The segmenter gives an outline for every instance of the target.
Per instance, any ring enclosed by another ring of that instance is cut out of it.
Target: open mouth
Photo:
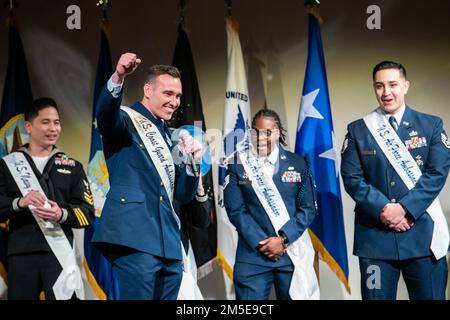
[[[258,145],[257,147],[258,151],[267,151],[268,149],[267,145]]]
[[[386,99],[382,99],[383,104],[391,104],[394,100],[391,98],[384,98]]]

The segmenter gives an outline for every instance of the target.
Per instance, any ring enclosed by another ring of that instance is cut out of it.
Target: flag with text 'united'
[[[336,141],[333,127],[323,49],[319,23],[315,15],[309,14],[309,40],[307,64],[302,95],[301,99],[297,130],[295,152],[301,155],[308,155],[311,161],[311,165],[316,182],[317,188],[318,215],[310,227],[311,234],[314,247],[319,256],[333,271],[342,282],[350,294],[350,289],[348,282],[348,263],[343,214],[343,209],[339,182],[340,180]]]
[[[236,151],[238,145],[244,141],[245,137],[245,132],[249,126],[250,116],[250,104],[245,66],[239,36],[239,24],[232,16],[226,18],[227,43],[228,63],[227,79],[225,93],[225,98],[223,130],[223,161],[219,167],[218,222],[218,260],[225,274],[224,279],[227,299],[234,299],[234,291],[232,283],[235,258],[237,247],[238,237],[236,229],[230,222],[224,206],[223,197],[223,192],[227,182],[225,163]]]
[[[8,62],[0,112],[0,158],[11,152],[15,151],[23,144],[27,142],[27,136],[23,124],[23,113],[28,106],[31,106],[33,101],[25,53],[21,39],[15,20],[10,17],[7,22],[9,35],[8,42]],[[0,221],[0,297],[4,297],[6,293],[7,287],[6,276],[7,278],[7,253],[8,221]]]
[[[86,261],[85,267],[87,274],[88,281],[97,298],[103,300],[115,300],[119,298],[118,282],[115,276],[111,265],[105,257],[93,245],[91,241],[105,201],[105,196],[109,189],[109,177],[104,156],[100,134],[95,121],[96,108],[98,97],[103,87],[107,83],[113,71],[109,43],[109,23],[106,19],[101,22],[101,38],[94,91],[92,118],[93,119],[92,126],[91,145],[89,161],[87,169],[87,174],[93,197],[93,201],[96,216],[93,225],[86,228],[84,236],[84,254]]]

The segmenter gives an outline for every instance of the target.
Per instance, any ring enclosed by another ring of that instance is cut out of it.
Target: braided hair
[[[283,146],[287,146],[286,139],[286,129],[282,126],[281,121],[279,116],[274,110],[268,109],[260,109],[254,116],[252,120],[252,127],[253,127],[257,119],[261,117],[272,119],[277,125],[278,128],[280,132],[280,136],[279,141]]]

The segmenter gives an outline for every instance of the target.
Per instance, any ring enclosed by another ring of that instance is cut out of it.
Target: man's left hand
[[[50,206],[50,208],[38,207],[32,211],[36,214],[36,215],[45,221],[55,222],[59,221],[62,215],[62,210],[57,203],[51,200],[47,200]]]

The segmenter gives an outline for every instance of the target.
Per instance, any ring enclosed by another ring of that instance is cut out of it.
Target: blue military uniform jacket
[[[252,264],[277,267],[292,263],[286,253],[276,262],[266,257],[257,250],[259,242],[269,237],[277,236],[269,218],[252,187],[251,182],[245,173],[242,164],[236,163],[228,166],[227,173],[229,181],[224,190],[224,204],[231,223],[236,227],[239,237],[236,255],[236,262],[243,262]],[[312,222],[316,214],[316,198],[313,179],[306,158],[279,148],[280,152],[273,179],[283,199],[291,219],[279,230],[285,233],[291,243],[299,238]],[[301,182],[289,182],[287,178],[288,172],[299,172],[301,176]]]
[[[96,117],[99,129],[102,135],[103,147],[109,173],[110,189],[106,196],[105,204],[93,237],[93,242],[103,250],[106,244],[121,245],[169,259],[181,259],[180,231],[172,213],[170,201],[157,171],[141,139],[128,115],[120,109],[122,94],[117,98],[113,97],[105,85],[98,101]],[[176,165],[176,179],[174,197],[181,203],[186,203],[192,200],[197,189],[198,179],[186,173],[186,168],[182,165]],[[163,136],[170,135],[170,131],[162,121],[155,118],[141,103],[137,102],[131,107],[146,117],[156,125]]]
[[[342,152],[341,172],[346,190],[356,203],[355,214],[354,254],[361,257],[376,259],[393,260],[401,260],[428,256],[432,254],[430,250],[433,228],[433,221],[426,211],[428,207],[444,186],[448,174],[450,145],[443,128],[443,124],[440,118],[415,111],[406,106],[404,114],[399,126],[397,133],[409,150],[423,174],[414,188],[409,191],[387,159],[375,141],[362,119],[349,124],[348,131]],[[384,225],[379,218],[382,209],[388,202],[400,202],[408,211],[407,216],[415,222],[414,226],[406,232],[395,232]]]

